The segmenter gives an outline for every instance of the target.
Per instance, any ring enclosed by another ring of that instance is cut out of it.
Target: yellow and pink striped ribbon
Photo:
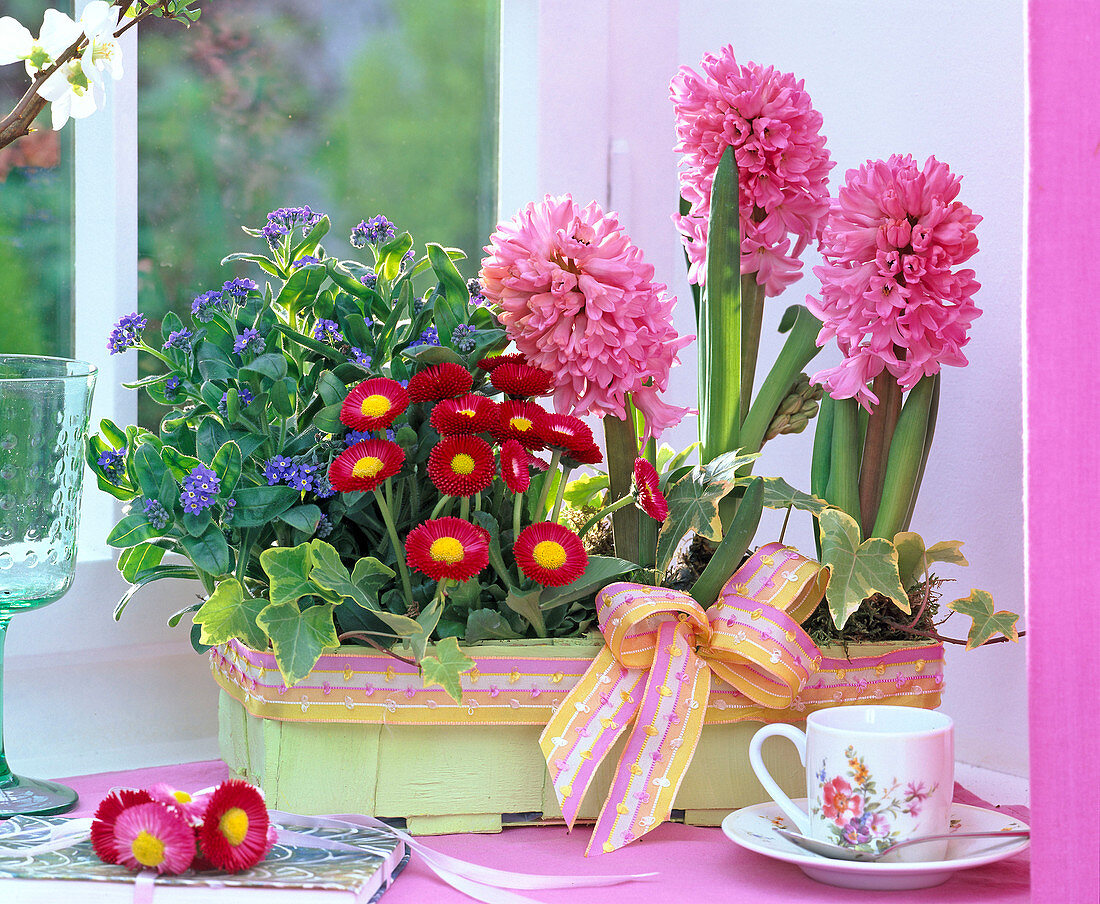
[[[730,579],[715,604],[705,611],[691,596],[678,591],[622,582],[605,587],[597,598],[599,624],[607,644],[550,719],[539,740],[568,826],[573,827],[581,801],[599,765],[623,732],[631,731],[588,847],[588,854],[613,851],[656,827],[670,815],[673,801],[693,756],[701,732],[713,674],[764,709],[779,710],[790,707],[823,660],[820,651],[799,624],[821,602],[830,571],[778,542],[762,546]]]

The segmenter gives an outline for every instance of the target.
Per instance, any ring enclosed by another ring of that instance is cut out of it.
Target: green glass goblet
[[[13,614],[44,606],[62,597],[72,583],[76,558],[76,542],[84,458],[84,446],[96,373],[94,365],[66,359],[18,355],[0,355],[0,818],[21,814],[51,815],[64,812],[76,805],[77,792],[60,784],[15,776],[7,765],[2,742],[2,657],[4,636]]]

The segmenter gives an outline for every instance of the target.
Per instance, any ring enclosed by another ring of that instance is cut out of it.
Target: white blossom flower
[[[39,87],[38,94],[51,103],[51,126],[56,131],[63,127],[69,118],[81,119],[91,115],[103,102],[103,89],[97,84],[91,82],[84,73],[80,60],[74,59],[64,64]]]
[[[99,84],[103,84],[103,73],[106,72],[116,81],[122,78],[123,74],[121,46],[115,36],[119,23],[120,6],[112,6],[103,0],[93,0],[83,11],[80,21],[84,33],[88,40],[88,44],[82,56],[82,68],[87,77]]]

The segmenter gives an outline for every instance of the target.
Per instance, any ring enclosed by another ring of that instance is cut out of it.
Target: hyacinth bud
[[[781,434],[801,432],[816,415],[823,392],[823,386],[810,386],[808,377],[805,373],[801,373],[782,401],[765,434],[765,442]]]

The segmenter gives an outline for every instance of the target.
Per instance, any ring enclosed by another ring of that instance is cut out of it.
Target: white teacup
[[[808,716],[805,733],[790,724],[767,724],[754,734],[749,747],[750,763],[763,787],[803,835],[862,850],[878,851],[900,840],[948,832],[954,780],[953,722],[948,716],[933,711],[899,706],[863,705],[825,708]],[[771,777],[761,758],[762,743],[770,736],[786,737],[795,744],[806,770],[808,812],[795,805]],[[947,840],[904,848],[887,856],[891,860],[914,861],[944,859]]]

